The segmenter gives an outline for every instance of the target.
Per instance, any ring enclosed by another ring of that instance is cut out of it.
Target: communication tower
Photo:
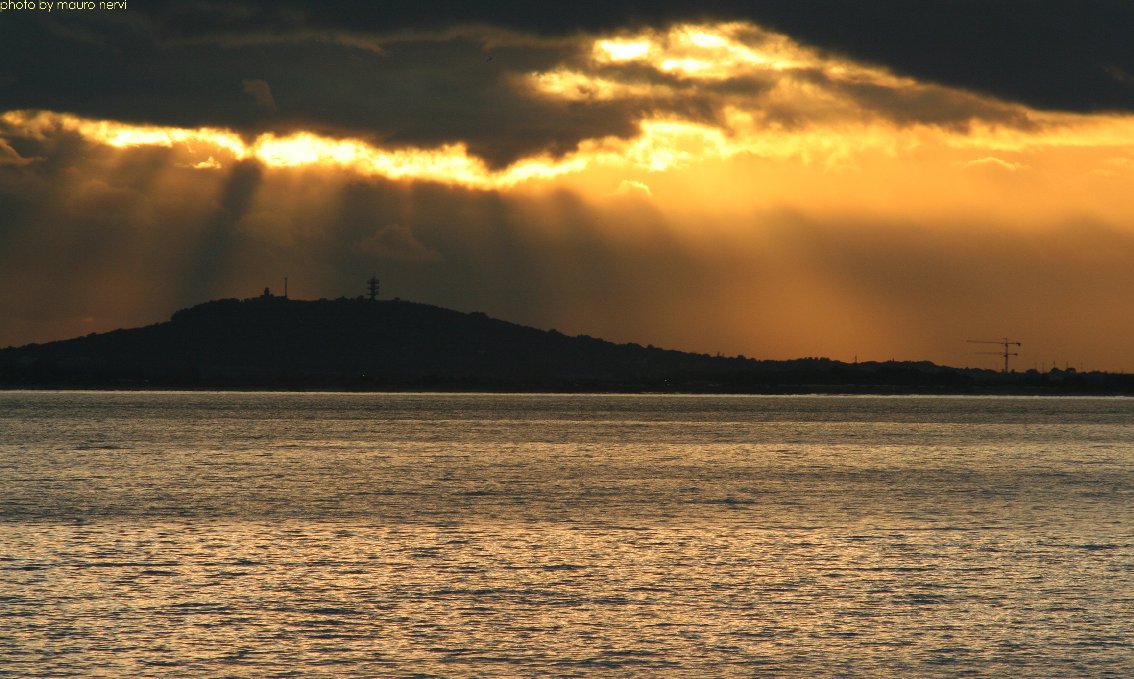
[[[376,276],[372,276],[367,282],[367,288],[370,300],[374,302],[377,298],[379,293],[379,280]]]

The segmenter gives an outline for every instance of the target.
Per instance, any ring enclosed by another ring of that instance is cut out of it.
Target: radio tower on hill
[[[374,302],[377,298],[379,293],[379,280],[376,276],[372,276],[367,282],[367,287],[369,295],[369,299]]]

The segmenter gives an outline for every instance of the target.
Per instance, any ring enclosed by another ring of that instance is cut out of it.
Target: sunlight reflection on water
[[[136,393],[0,393],[0,674],[158,676],[577,674],[833,675],[837,674],[1134,675],[1134,400],[1088,399]]]

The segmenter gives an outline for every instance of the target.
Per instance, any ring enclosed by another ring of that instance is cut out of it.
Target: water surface
[[[907,675],[1134,676],[1134,401],[1127,399],[916,397],[784,397],[560,395],[0,392],[0,674],[15,676],[270,676],[637,675],[786,676]]]

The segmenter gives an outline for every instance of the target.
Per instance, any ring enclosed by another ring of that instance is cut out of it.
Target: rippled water
[[[0,676],[320,676],[587,675],[818,676],[901,675],[1134,676],[1134,399],[1114,399],[128,393],[0,393]]]

